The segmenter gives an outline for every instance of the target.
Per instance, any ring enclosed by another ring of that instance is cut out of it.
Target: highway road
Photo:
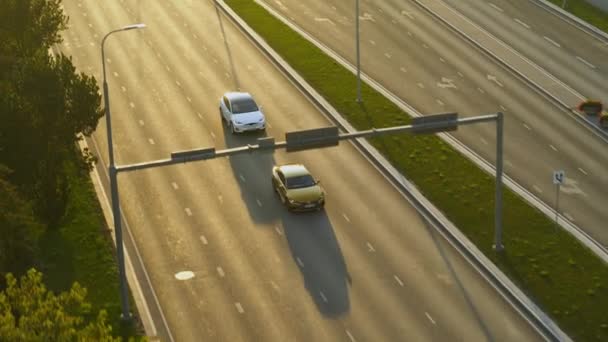
[[[361,69],[369,76],[423,114],[455,111],[466,117],[500,111],[505,112],[505,173],[546,203],[554,207],[556,200],[556,189],[552,182],[553,170],[566,171],[566,184],[562,186],[559,207],[561,213],[602,244],[608,247],[607,212],[604,205],[608,200],[608,175],[605,171],[608,155],[606,142],[543,96],[534,91],[520,80],[431,16],[413,1],[379,0],[361,0],[360,8]],[[608,85],[595,86],[605,77],[606,47],[596,42],[580,30],[548,14],[539,15],[540,9],[526,1],[502,2],[494,7],[487,2],[449,1],[471,17],[467,20],[503,38],[517,50],[521,50],[566,82],[586,93],[603,98]],[[355,65],[355,6],[349,2],[319,0],[313,1],[282,0],[263,2]],[[491,163],[495,162],[495,129],[492,124],[460,128],[454,136]],[[464,25],[442,1],[423,0],[458,25]],[[553,37],[564,45],[560,49],[550,44],[543,36]],[[592,69],[574,57],[575,52],[597,67]],[[565,94],[569,104],[576,105],[577,97],[572,94]],[[522,63],[509,55],[505,59],[523,68]],[[529,32],[538,26],[554,32]],[[524,74],[538,71],[527,64]],[[567,42],[578,40],[577,44],[567,48]],[[592,44],[583,54],[582,47]],[[528,31],[520,22],[530,26]]]
[[[118,175],[129,256],[137,264],[139,254],[148,273],[139,278],[157,328],[151,333],[163,341],[310,341],[493,340],[532,341],[541,339],[533,328],[509,305],[352,145],[345,143],[338,147],[287,154],[283,151],[261,155],[246,155]],[[105,1],[75,0],[63,2],[71,21],[61,48],[82,71],[94,74],[101,83],[100,42],[105,33],[131,23],[144,22],[149,26],[145,30],[116,33],[106,41],[106,66],[111,97],[115,155],[118,165],[167,158],[171,151],[205,147],[233,147],[255,141],[260,134],[232,136],[220,122],[218,100],[224,91],[238,89],[250,91],[263,107],[269,124],[267,135],[281,137],[288,131],[325,126],[330,122],[208,1],[181,1],[179,6],[165,1]],[[270,169],[275,163],[302,162],[323,182],[328,202],[325,211],[306,214],[289,214],[280,204],[270,185]],[[100,173],[107,190],[107,151],[105,122],[101,122],[89,144],[100,153]]]

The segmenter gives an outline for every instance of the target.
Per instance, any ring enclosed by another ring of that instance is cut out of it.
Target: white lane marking
[[[350,332],[349,330],[346,330],[346,334],[347,334],[351,342],[356,342],[355,338],[354,337]]]
[[[244,176],[241,174],[239,174],[239,177],[243,183],[244,182],[246,181]]]
[[[155,143],[153,139],[149,138],[148,140],[151,145],[155,145]]]
[[[201,242],[205,245],[209,244],[208,243],[208,242],[204,235],[201,235],[200,238]]]
[[[567,218],[569,221],[573,222],[575,221],[572,215],[566,212],[563,212],[563,216]]]
[[[500,104],[500,108],[504,111],[505,111],[506,113],[507,109],[505,106],[501,105]]]
[[[270,282],[272,287],[277,291],[279,291],[280,288],[279,287],[275,282],[271,280]]]
[[[501,12],[503,12],[503,9],[496,5],[492,3],[489,3],[490,6],[497,10]]]
[[[203,119],[203,118],[200,112],[197,112],[197,116],[201,119]]]
[[[224,74],[227,79],[229,79],[231,77],[229,73],[225,72],[225,74]]]
[[[481,94],[482,92],[482,94],[486,92],[482,89],[478,87],[477,89]]]
[[[413,15],[411,13],[404,10],[403,11],[402,9],[401,14],[406,16],[410,18],[410,19],[414,19]]]
[[[132,102],[129,103],[129,104],[131,108],[135,108],[135,104]]]
[[[171,184],[174,189],[175,190],[179,189],[179,187],[177,183],[176,182],[172,182]]]
[[[546,36],[543,37],[543,38],[552,44],[559,48],[560,46],[561,48],[561,45],[555,41],[550,38]]]
[[[400,278],[396,275],[394,275],[394,279],[396,280],[399,285],[403,287],[404,285],[404,284]]]
[[[139,120],[139,122],[140,126],[144,126],[144,124],[145,124],[143,120]]]
[[[404,67],[400,67],[400,71],[404,73],[407,73],[407,71]]]
[[[391,59],[392,55],[387,52],[388,53],[384,53],[384,55],[387,59]]]
[[[480,138],[481,142],[486,145],[488,145],[487,139],[486,141],[484,138]]]
[[[436,101],[440,106],[444,106],[444,104],[440,99],[436,99]]]
[[[171,72],[171,70],[169,66],[167,65],[165,65],[165,69],[169,72]]]
[[[330,19],[329,18],[315,17],[314,20],[318,22],[325,22],[330,23],[330,24],[335,26],[335,23]]]
[[[370,252],[375,252],[375,250],[373,246],[372,247],[371,243],[367,242],[368,250]]]
[[[351,222],[349,218],[346,214],[343,213],[343,216],[346,221],[350,223]]]
[[[542,189],[540,189],[537,185],[533,185],[533,189],[539,193],[542,193],[543,192]]]
[[[223,270],[219,265],[217,268],[217,271],[221,278],[222,276],[222,279],[225,275],[224,271]]]
[[[433,319],[428,312],[425,312],[426,317],[430,320],[433,325],[436,325],[436,323]]]
[[[277,225],[276,227],[275,225],[275,230],[279,235],[283,235],[283,234],[280,227]]]
[[[268,128],[272,128],[272,125],[270,123],[266,123],[266,124]]]
[[[194,273],[191,271],[182,271],[180,272],[179,272],[174,275],[177,280],[188,280],[193,278],[194,277]]]
[[[180,82],[177,80],[175,82],[178,87],[181,87],[182,86]]]
[[[552,149],[556,152],[558,151],[558,149],[552,145],[551,144],[549,145],[551,148]]]
[[[328,301],[326,297],[322,291],[320,291],[320,295],[323,300],[323,301],[327,303]]]
[[[443,63],[447,62],[441,57],[440,56],[440,61]]]
[[[464,78],[464,76],[461,72],[457,72],[458,75],[462,78]]]
[[[223,199],[222,195],[218,195],[218,199],[221,205],[223,203]]]
[[[524,27],[528,29],[530,29],[530,26],[524,22],[519,19],[515,18],[514,17],[514,21],[518,23]]]
[[[381,8],[377,8],[377,10],[379,13],[383,13],[383,10]]]
[[[525,123],[523,123],[523,126],[527,129],[531,131],[531,127]]]
[[[236,302],[235,305],[237,309],[237,311],[241,314],[245,313],[244,312],[244,310],[242,306],[239,302]]]
[[[299,257],[296,257],[296,260],[297,262],[300,266],[301,267],[303,268],[304,267],[304,263],[302,261]]]
[[[256,199],[256,203],[257,203],[259,207],[262,207],[262,202],[258,199]]]
[[[577,59],[588,66],[589,67],[593,69],[594,69],[597,67],[584,59],[578,56],[576,56]]]
[[[423,89],[424,88],[425,88],[423,83],[419,83],[421,82],[417,83],[417,86]]]
[[[187,100],[190,104],[192,101],[193,100],[189,97],[186,97]]]
[[[488,73],[487,78],[488,80],[493,82],[497,84],[498,86],[503,87],[503,84],[499,81],[498,80],[496,76],[492,75],[489,75]]]
[[[212,132],[210,132],[210,134],[215,141],[216,137],[214,133]]]
[[[192,216],[192,212],[190,208],[186,208],[184,209],[186,213],[188,216]]]
[[[588,173],[583,169],[579,167],[578,170],[585,175],[588,175]]]
[[[121,87],[122,92],[126,92],[127,91],[126,87],[122,86]]]

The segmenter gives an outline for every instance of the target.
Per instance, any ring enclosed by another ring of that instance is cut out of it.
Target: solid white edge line
[[[142,322],[148,335],[152,336],[156,336],[158,332],[146,301],[138,279],[135,274],[130,255],[127,248],[124,248],[125,259],[128,269],[127,275],[129,278],[129,284],[134,284],[134,298],[140,297],[134,302],[142,304],[143,308],[138,307],[138,311],[143,311],[144,315]],[[101,207],[107,210],[103,210],[106,223],[111,229],[115,248],[116,247],[114,227],[110,202],[104,188],[97,168],[95,167],[92,172],[94,175],[93,183],[96,190],[99,189],[98,195]],[[136,246],[135,247],[135,252],[151,290],[154,299],[156,303],[171,341],[174,341],[152,284]],[[105,165],[98,146],[93,135],[91,139],[95,148],[99,155],[99,160],[102,165]],[[130,229],[125,217],[125,224],[130,235],[131,235]],[[88,148],[88,144],[84,138],[81,143]],[[131,237],[132,241],[135,241],[132,236]],[[102,198],[99,198],[100,193]]]

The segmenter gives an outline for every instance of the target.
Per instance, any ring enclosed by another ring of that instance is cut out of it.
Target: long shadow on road
[[[350,307],[347,282],[350,283],[350,279],[345,262],[329,218],[324,210],[317,212],[293,214],[284,209],[282,213],[283,228],[294,262],[301,271],[306,289],[323,315],[330,317],[336,317],[349,311]]]
[[[252,154],[238,155],[229,158],[235,180],[239,184],[242,199],[246,206],[253,221],[257,223],[271,223],[280,221],[295,265],[302,274],[305,287],[314,301],[319,311],[327,317],[335,317],[349,311],[350,307],[348,292],[347,280],[350,281],[345,262],[329,218],[324,210],[308,213],[292,213],[282,206],[278,197],[273,190],[271,180],[271,171],[276,162],[271,151]],[[231,134],[228,129],[224,126],[224,134],[226,146],[230,148],[250,144],[256,144],[259,137],[263,137],[264,133],[250,133],[235,135]]]
[[[240,186],[241,197],[246,205],[250,216],[255,223],[269,223],[277,219],[275,212],[265,207],[274,200],[271,179],[272,168],[275,164],[274,156],[272,151],[257,151],[251,154],[243,154],[231,156],[229,160],[234,176],[235,180]],[[265,134],[260,132],[248,132],[240,134],[231,134],[229,129],[224,124],[224,131],[225,143],[228,148],[232,148],[242,146],[249,144],[257,144],[257,139],[265,136]]]

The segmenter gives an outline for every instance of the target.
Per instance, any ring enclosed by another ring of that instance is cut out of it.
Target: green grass
[[[88,290],[87,300],[92,304],[94,315],[101,309],[105,309],[108,313],[108,321],[112,325],[114,333],[126,339],[132,338],[139,339],[140,334],[134,324],[124,324],[120,319],[121,310],[119,292],[118,273],[113,244],[91,181],[88,174],[77,170],[74,164],[65,166],[70,178],[70,185],[69,198],[65,217],[62,220],[58,229],[49,229],[41,239],[41,248],[42,269],[46,286],[56,293],[70,289],[72,283],[77,281]],[[132,305],[131,310],[137,309]]]
[[[608,13],[605,12],[587,2],[583,0],[567,0],[564,9],[574,15],[600,29],[605,32],[608,32]],[[548,0],[552,3],[560,7],[562,6],[564,0]]]
[[[397,135],[371,140],[372,144],[421,190],[476,246],[512,279],[576,341],[599,341],[608,339],[608,266],[567,233],[555,227],[551,220],[508,189],[504,190],[504,234],[506,251],[498,256],[492,249],[494,220],[494,179],[434,135],[430,136]],[[356,104],[356,77],[251,0],[224,0],[269,44],[358,130],[409,123],[410,117],[391,102],[365,84],[362,89],[364,105]]]

